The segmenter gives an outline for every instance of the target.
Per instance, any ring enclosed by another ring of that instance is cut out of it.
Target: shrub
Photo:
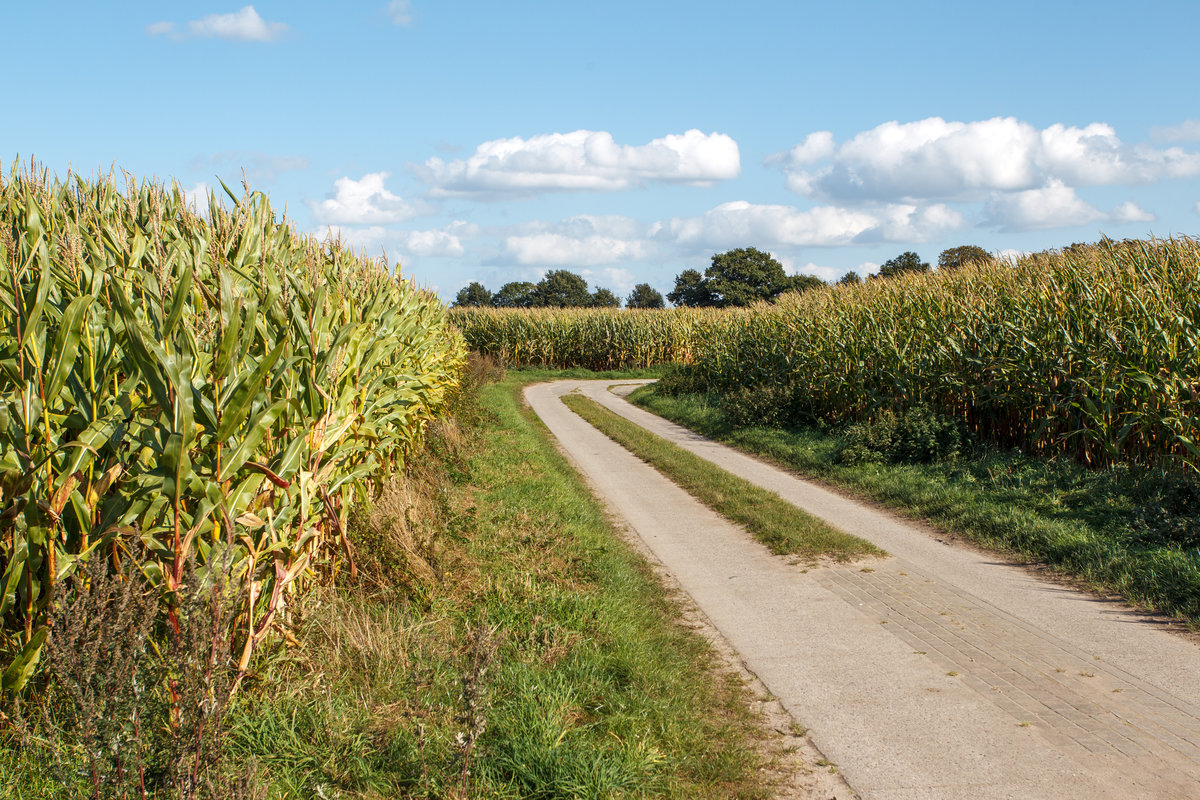
[[[886,409],[868,421],[849,425],[843,434],[845,444],[839,455],[841,463],[925,463],[957,459],[969,440],[961,421],[945,417],[924,406],[913,406],[900,413]]]

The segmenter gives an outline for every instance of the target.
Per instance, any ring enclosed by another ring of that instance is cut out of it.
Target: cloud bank
[[[1121,141],[1111,126],[1098,122],[1082,127],[1055,124],[1041,130],[1010,116],[974,122],[948,122],[938,117],[908,123],[888,122],[858,134],[839,145],[829,131],[814,132],[775,161],[782,162],[791,189],[806,196],[841,203],[938,200],[979,201],[992,192],[1014,192],[1048,188],[1058,182],[1068,186],[1148,184],[1162,179],[1200,177],[1200,154],[1177,147],[1163,148],[1143,144],[1129,145]]]
[[[707,185],[740,175],[740,156],[737,143],[729,136],[717,133],[706,134],[694,129],[681,134],[671,134],[642,145],[619,145],[609,132],[581,130],[522,138],[497,139],[480,144],[469,158],[446,162],[436,156],[413,170],[430,188],[432,196],[502,197],[552,191],[615,191],[655,182]]]

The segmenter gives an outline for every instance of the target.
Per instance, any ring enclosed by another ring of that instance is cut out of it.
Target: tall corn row
[[[689,362],[694,342],[703,322],[716,312],[685,309],[661,310],[562,309],[558,308],[505,309],[457,308],[451,311],[451,318],[463,333],[470,348],[499,358],[508,364],[545,366],[562,368],[581,367],[596,370],[652,366],[660,364]]]
[[[1111,243],[1029,256],[1017,262],[811,292],[718,318],[696,344],[692,367],[714,388],[769,386],[785,393],[801,415],[835,423],[864,419],[882,410],[923,404],[960,419],[983,437],[1048,454],[1066,454],[1090,463],[1180,458],[1195,466],[1200,459],[1200,242],[1180,238],[1164,241]]]
[[[348,506],[388,469],[397,469],[456,383],[465,351],[436,298],[332,243],[319,244],[276,222],[266,197],[248,195],[229,210],[209,197],[207,220],[188,209],[179,188],[69,177],[64,183],[15,169],[0,181],[0,598],[2,690],[19,688],[29,675],[48,632],[45,623],[56,589],[82,558],[139,559],[138,566],[161,590],[171,622],[190,558],[202,582],[216,566],[229,567],[241,598],[239,666],[244,671],[256,643],[278,625],[311,575],[313,561],[354,564],[344,532]]]

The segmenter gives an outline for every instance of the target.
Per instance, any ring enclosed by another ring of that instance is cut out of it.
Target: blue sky
[[[330,229],[374,255],[383,247],[404,273],[448,298],[472,279],[494,289],[511,280],[537,280],[546,269],[569,268],[623,296],[639,281],[666,291],[683,268],[705,268],[712,253],[748,245],[771,251],[788,269],[832,280],[851,268],[861,273],[908,249],[933,262],[944,248],[973,243],[994,251],[1029,251],[1094,239],[1198,234],[1200,227],[1200,3],[1193,2],[799,2],[472,2],[373,0],[339,2],[65,2],[5,3],[6,96],[0,111],[0,159],[35,158],[57,174],[125,169],[139,177],[174,178],[191,193],[247,178],[304,231],[325,235]]]

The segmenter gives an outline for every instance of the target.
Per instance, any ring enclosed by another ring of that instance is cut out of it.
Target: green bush
[[[960,421],[945,417],[924,406],[913,406],[899,414],[887,408],[870,420],[848,426],[843,434],[844,442],[839,458],[844,464],[873,463],[927,463],[957,459],[969,441],[964,426]]]

